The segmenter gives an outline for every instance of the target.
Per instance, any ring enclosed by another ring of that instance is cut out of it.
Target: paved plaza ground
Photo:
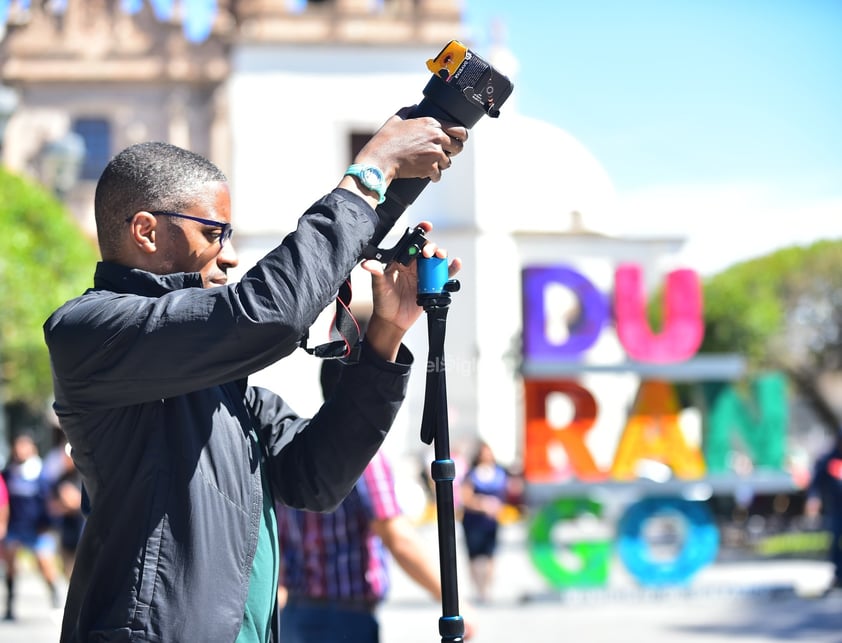
[[[700,571],[689,588],[656,590],[639,588],[617,562],[612,567],[608,587],[597,590],[579,590],[563,594],[551,591],[528,559],[523,524],[507,526],[499,554],[494,600],[485,606],[461,604],[463,613],[477,624],[475,643],[735,643],[773,643],[777,642],[842,643],[842,595],[814,598],[829,580],[830,568],[825,562],[809,560],[719,562]],[[381,609],[382,643],[437,643],[440,609],[397,568],[391,597]],[[0,622],[0,643],[55,643],[58,639],[61,611],[49,609],[46,590],[38,577],[29,569],[21,583],[17,622]],[[471,590],[462,556],[457,571],[460,596],[470,602]],[[431,556],[437,556],[435,526],[427,525],[421,528]]]

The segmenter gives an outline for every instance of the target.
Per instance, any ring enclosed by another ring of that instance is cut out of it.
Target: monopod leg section
[[[447,313],[450,302],[450,293],[459,290],[458,282],[452,279],[430,292],[419,293],[418,303],[427,312],[429,344],[425,398],[420,439],[427,444],[434,444],[435,458],[431,466],[431,477],[435,481],[442,599],[442,615],[439,621],[439,629],[442,643],[463,643],[465,627],[463,618],[459,615],[453,484],[455,477],[455,464],[450,455],[444,352],[444,345]],[[440,270],[443,265],[447,275],[445,260],[441,259],[436,261]],[[419,285],[422,271],[419,264]],[[429,258],[424,262],[434,262]]]
[[[439,631],[442,643],[461,643],[464,639],[465,628],[463,619],[459,613],[456,544],[455,537],[455,515],[453,497],[453,482],[455,478],[455,463],[448,455],[444,458],[436,459],[431,465],[431,475],[436,487],[440,569],[442,593],[442,616],[439,621]],[[437,452],[440,445],[436,444]]]

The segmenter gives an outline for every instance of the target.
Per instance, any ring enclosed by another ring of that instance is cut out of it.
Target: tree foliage
[[[818,379],[824,373],[842,371],[842,241],[821,241],[811,245],[789,247],[759,258],[739,264],[706,280],[704,286],[706,334],[701,350],[705,352],[733,352],[746,356],[752,369],[775,369],[785,371],[826,423],[838,425],[839,421],[819,390]]]
[[[43,188],[0,168],[0,302],[0,365],[2,369],[4,402],[20,404],[37,411],[42,410],[52,395],[52,384],[47,350],[44,342],[42,325],[53,310],[91,285],[92,267],[98,256],[95,243],[88,239],[59,201]]]

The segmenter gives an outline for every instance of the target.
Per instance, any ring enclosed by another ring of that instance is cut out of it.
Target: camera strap
[[[311,348],[307,346],[309,332],[304,335],[300,341],[300,347],[308,353],[322,359],[345,359],[355,362],[359,352],[360,336],[360,329],[359,324],[350,310],[352,295],[351,280],[349,276],[340,287],[336,299],[336,304],[334,318],[332,322],[330,334],[335,339],[331,341]]]
[[[359,325],[350,310],[352,295],[351,281],[349,276],[341,286],[336,298],[336,309],[331,330],[331,336],[337,339],[311,348],[307,346],[309,332],[302,337],[299,344],[307,353],[323,359],[344,359],[355,362],[358,354],[361,331]],[[420,254],[426,240],[424,228],[417,227],[407,229],[397,243],[391,249],[382,249],[370,244],[364,253],[365,258],[374,258],[387,265],[395,260],[407,266]]]

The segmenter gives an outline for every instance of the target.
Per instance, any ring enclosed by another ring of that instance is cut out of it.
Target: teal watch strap
[[[377,204],[381,204],[385,201],[386,185],[385,176],[382,170],[375,166],[363,164],[351,164],[345,172],[345,175],[355,176],[364,187],[378,194],[379,199]]]

